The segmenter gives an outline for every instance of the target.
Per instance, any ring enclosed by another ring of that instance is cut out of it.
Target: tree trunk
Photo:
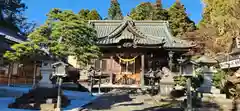
[[[4,21],[3,14],[2,10],[4,10],[0,8],[0,21]]]
[[[33,68],[33,87],[35,87],[36,83],[36,61],[34,61]]]
[[[11,84],[11,77],[13,70],[13,63],[11,63],[10,62],[9,67],[8,71],[9,69],[8,74],[8,86],[12,85]]]

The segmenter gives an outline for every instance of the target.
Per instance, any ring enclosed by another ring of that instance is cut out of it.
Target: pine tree
[[[152,20],[153,16],[153,11],[154,9],[151,3],[149,2],[146,2],[142,3],[135,8],[133,9],[132,10],[130,14],[130,17],[135,20]]]
[[[26,4],[22,2],[24,1],[22,0],[2,0],[0,3],[0,26],[3,27],[8,28],[14,31],[19,32],[23,34],[27,34],[32,31],[36,24],[32,22],[27,21],[27,19],[24,15],[24,13],[27,8]]]
[[[191,20],[190,19],[185,11],[186,11],[186,10],[183,4],[181,4],[179,0],[175,0],[177,1],[170,7],[168,11],[169,17],[170,26],[172,30],[173,35],[176,36],[181,36],[186,32],[190,32],[195,30],[196,28],[195,23]]]
[[[131,17],[132,18],[136,20],[168,20],[168,14],[167,10],[163,9],[162,6],[161,0],[157,0],[156,3],[157,4],[151,4],[150,2],[146,2],[142,3],[135,8],[133,9],[132,10],[130,15]]]
[[[117,0],[111,0],[111,5],[109,9],[108,10],[108,19],[113,20],[122,20],[123,18],[122,11],[121,13],[120,5]]]
[[[100,15],[97,11],[97,10],[94,9],[90,11],[87,15],[87,19],[90,20],[101,20],[101,16]]]
[[[84,20],[87,20],[88,16],[87,16],[90,11],[91,10],[86,9],[85,11],[85,9],[81,9],[78,13]]]
[[[101,20],[101,16],[100,15],[97,11],[97,10],[94,9],[90,11],[91,10],[86,9],[85,11],[85,9],[81,9],[78,13],[82,19],[83,17],[84,21],[85,19],[87,23],[88,20]]]
[[[155,20],[168,20],[169,17],[168,14],[167,10],[163,9],[161,0],[157,0],[154,8],[153,17],[152,19]]]
[[[28,60],[32,58],[35,58],[34,55],[40,55],[43,53],[40,51],[40,44],[44,44],[48,46],[49,47],[49,51],[53,55],[57,57],[61,58],[69,56],[73,56],[77,58],[79,64],[84,65],[89,62],[92,58],[97,58],[99,54],[100,53],[98,47],[94,44],[96,44],[97,37],[96,32],[92,27],[89,27],[87,23],[85,23],[79,14],[75,14],[71,11],[69,10],[63,11],[59,9],[52,9],[47,15],[48,18],[46,22],[42,26],[38,27],[35,31],[31,33],[28,37],[30,41],[26,41],[19,44],[15,44],[11,47],[14,51],[7,51],[4,55],[5,58],[12,61],[19,61],[19,62]],[[62,37],[62,41],[60,44],[59,41],[60,37]]]

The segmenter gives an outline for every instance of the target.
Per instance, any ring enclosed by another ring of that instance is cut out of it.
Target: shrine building
[[[92,20],[88,23],[97,31],[97,35],[98,39],[97,44],[100,48],[103,55],[100,59],[95,61],[95,68],[100,70],[102,74],[110,80],[104,84],[112,84],[119,85],[126,84],[122,82],[123,78],[127,78],[133,80],[127,85],[134,85],[141,86],[145,85],[144,74],[150,70],[162,69],[162,67],[167,67],[173,72],[179,72],[179,64],[177,60],[181,57],[186,57],[186,53],[194,46],[189,42],[173,36],[170,29],[168,21],[156,20],[144,20],[140,21],[136,20],[133,20],[129,17],[125,17],[124,20]]]

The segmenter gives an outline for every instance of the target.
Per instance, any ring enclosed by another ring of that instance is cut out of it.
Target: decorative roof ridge
[[[124,29],[128,26],[128,22],[126,21],[125,21],[121,24],[115,29],[106,37],[111,38],[123,31],[123,29]]]
[[[164,30],[168,36],[169,37],[165,37],[169,40],[167,41],[172,41],[172,37],[173,37],[171,33],[169,32],[170,28],[169,29],[168,25],[164,24]],[[170,45],[173,46],[173,44]]]
[[[89,20],[89,23],[94,23],[92,22],[97,23],[106,23],[104,22],[115,23],[113,22],[120,23],[124,21],[122,20]]]
[[[128,26],[128,28],[131,32],[139,37],[143,38],[147,38],[147,36],[140,31],[135,27],[134,28],[134,24],[133,21],[127,21],[128,23],[129,28]]]
[[[134,33],[132,34],[139,36],[137,37],[146,38],[148,37],[140,31],[135,27],[134,26],[134,22],[131,20],[123,20],[125,21],[112,32],[108,35],[108,38],[111,38],[119,34],[126,28],[132,32],[130,33]]]
[[[165,23],[169,24],[169,22],[165,20],[130,20],[136,23],[140,23],[138,22],[145,23]],[[89,23],[93,23],[91,22],[98,23],[104,23],[106,22],[111,23],[120,23],[124,21],[125,20],[89,20]]]

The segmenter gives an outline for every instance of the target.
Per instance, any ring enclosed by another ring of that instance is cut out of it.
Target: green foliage
[[[91,10],[85,9],[87,10],[81,9],[83,10],[80,10],[78,14],[85,20],[87,21],[88,20],[101,20],[101,16],[100,15],[97,11],[97,10],[94,9],[90,11]]]
[[[191,20],[190,19],[186,13],[184,6],[178,1],[173,4],[168,10],[162,8],[162,6],[161,1],[156,1],[158,2],[154,5],[149,2],[146,2],[142,3],[132,10],[130,14],[130,17],[135,20],[167,20],[170,22],[170,26],[173,32],[173,35],[176,36],[181,36],[186,32],[190,32],[196,30],[196,27],[193,21]]]
[[[93,9],[95,10],[92,10],[88,13],[87,18],[88,16],[88,20],[101,20],[101,16],[100,15],[97,11],[98,10]]]
[[[91,11],[87,9],[85,10],[86,9],[81,9],[78,13],[84,20],[89,20],[87,19],[88,17],[88,13]]]
[[[168,20],[169,18],[168,11],[164,9],[158,8],[154,10],[153,15],[154,15],[152,19],[155,20]]]
[[[153,8],[154,8],[150,2],[144,2],[146,3],[142,3],[139,5],[134,9],[132,9],[130,16],[132,19],[137,20],[152,20],[153,16]]]
[[[220,53],[228,53],[228,52],[231,47],[232,41],[233,43],[232,38],[239,36],[240,24],[240,7],[239,9],[240,1],[238,0],[203,0],[205,6],[204,9],[203,14],[203,18],[199,24],[199,30],[211,30],[211,32],[201,31],[204,32],[204,36],[211,36],[206,39],[206,41],[207,41],[211,40],[214,47],[211,51],[215,54]],[[211,45],[210,47],[206,47],[206,49],[213,47]],[[214,31],[214,35],[210,35],[213,33]]]
[[[195,71],[195,73],[193,77],[192,76],[191,81],[192,85],[191,83],[192,88],[196,89],[201,86],[201,83],[202,85],[204,80],[203,77],[202,72],[200,71]],[[183,76],[175,76],[174,79],[175,84],[178,85],[182,86],[186,86],[187,80],[187,78]]]
[[[132,10],[130,14],[130,17],[135,20],[168,20],[168,14],[167,10],[163,9],[162,10],[162,6],[161,3],[157,3],[155,7],[149,2],[146,2],[142,3],[135,8],[133,9]]]
[[[28,41],[20,44],[16,44],[11,47],[16,51],[14,52],[6,52],[4,56],[9,59],[12,60],[20,60],[20,61],[24,58],[28,58],[28,56],[33,56],[37,54],[39,54],[39,49],[38,45],[42,43],[43,44],[47,44],[49,47],[49,51],[54,55],[60,58],[65,57],[71,55],[76,57],[80,64],[84,64],[88,62],[91,58],[96,58],[99,54],[99,50],[97,46],[95,46],[96,38],[97,40],[96,31],[92,28],[87,25],[79,14],[75,14],[71,11],[65,10],[67,11],[62,11],[59,9],[53,9],[47,14],[48,18],[45,24],[38,28],[27,37],[32,41]],[[59,41],[62,37],[62,41],[60,44]]]
[[[24,15],[25,10],[27,9],[26,5],[21,1],[23,0],[9,0],[4,4],[0,4],[0,26],[11,29],[12,30],[18,32],[24,32],[22,33],[26,34],[32,31],[36,24],[27,22],[27,18]]]
[[[175,84],[178,85],[182,86],[186,86],[187,78],[183,76],[175,76],[174,79]]]
[[[122,11],[121,13],[120,5],[117,0],[111,0],[111,4],[109,9],[108,10],[108,19],[111,20],[122,20],[123,18]]]
[[[213,85],[217,88],[221,88],[222,90],[223,86],[223,82],[221,81],[225,80],[226,76],[225,78],[226,73],[222,70],[218,70],[215,74],[214,72],[213,79]]]
[[[169,17],[170,26],[172,30],[173,35],[176,36],[181,36],[186,32],[190,32],[195,30],[196,28],[196,27],[193,21],[191,20],[190,19],[186,13],[184,5],[183,5],[178,1],[176,1],[169,9],[168,11]]]

